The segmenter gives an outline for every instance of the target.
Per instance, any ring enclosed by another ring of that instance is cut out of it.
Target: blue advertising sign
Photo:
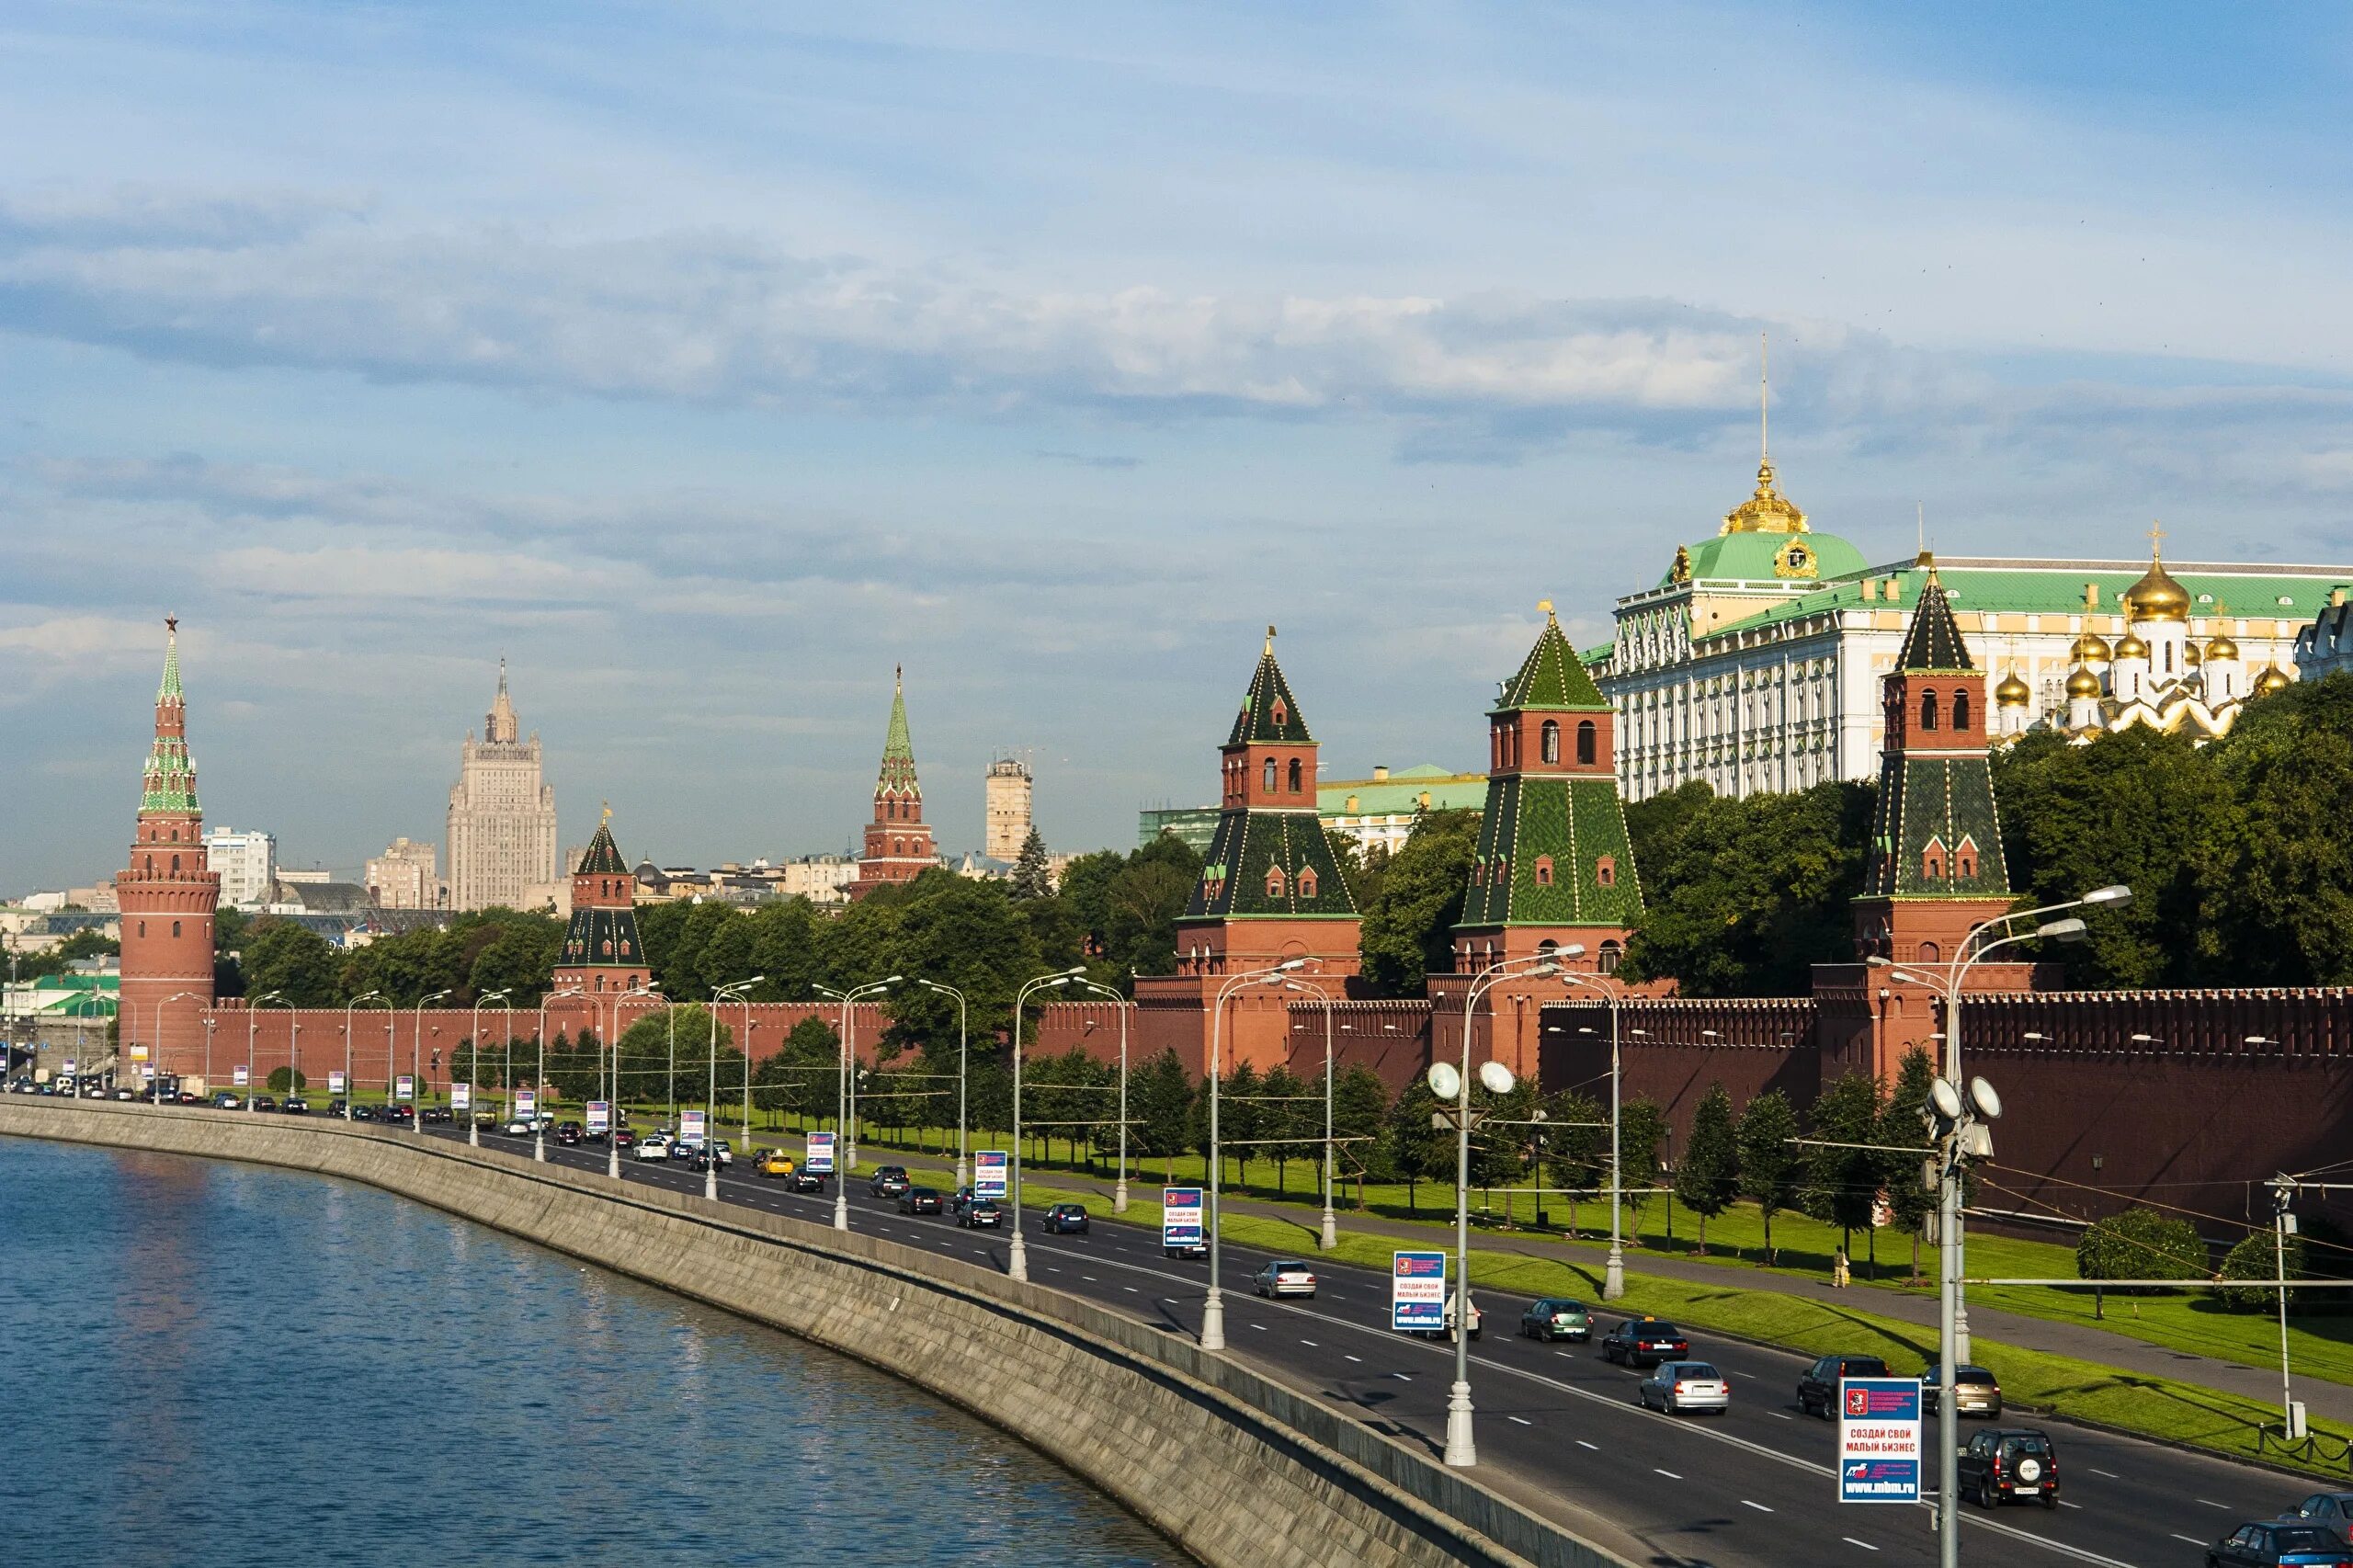
[[[1204,1245],[1203,1212],[1203,1190],[1197,1187],[1165,1187],[1163,1191],[1163,1244],[1165,1249],[1196,1249]]]
[[[830,1175],[835,1169],[835,1133],[829,1131],[810,1131],[806,1141],[806,1169],[813,1175]]]
[[[1923,1390],[1917,1380],[1895,1378],[1851,1378],[1840,1380],[1839,1463],[1839,1502],[1915,1504],[1920,1500],[1923,1437]]]
[[[1395,1331],[1443,1333],[1445,1329],[1447,1256],[1443,1251],[1397,1251],[1392,1254],[1392,1327]]]
[[[973,1177],[974,1195],[981,1198],[1002,1199],[1007,1195],[1008,1165],[1008,1153],[1003,1151],[980,1151],[974,1153]]]

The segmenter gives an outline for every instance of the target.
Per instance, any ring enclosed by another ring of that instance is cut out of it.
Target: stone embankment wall
[[[810,1339],[892,1371],[987,1418],[1092,1482],[1211,1568],[1352,1568],[1360,1564],[1540,1564],[1547,1568],[1631,1568],[1631,1561],[1582,1540],[1476,1483],[1307,1397],[1175,1335],[1050,1290],[875,1238],[499,1153],[337,1122],[10,1096],[0,1099],[0,1133],[264,1164],[358,1180]]]

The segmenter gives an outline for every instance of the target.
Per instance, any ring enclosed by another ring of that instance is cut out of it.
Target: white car
[[[1313,1300],[1317,1286],[1316,1277],[1304,1262],[1296,1260],[1275,1260],[1257,1270],[1253,1279],[1255,1292],[1263,1297],[1300,1296]]]
[[[1711,1364],[1685,1360],[1660,1362],[1651,1376],[1638,1386],[1638,1400],[1646,1408],[1655,1408],[1669,1415],[1690,1411],[1728,1412],[1729,1403],[1729,1381]]]
[[[527,1119],[516,1118],[506,1122],[502,1130],[507,1136],[527,1137],[533,1133],[534,1128],[532,1121]]]
[[[656,1132],[649,1134],[636,1143],[631,1152],[633,1159],[640,1162],[663,1162],[669,1158],[670,1139],[664,1134]]]

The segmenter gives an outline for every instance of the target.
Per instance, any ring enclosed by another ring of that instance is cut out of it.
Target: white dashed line
[[[1304,1339],[1301,1339],[1298,1343],[1310,1347],[1320,1347],[1318,1342]]]
[[[2202,1546],[2210,1544],[2202,1540],[2175,1532],[2169,1532],[2173,1539],[2189,1543],[2195,1546]]]
[[[1675,1472],[1654,1466],[1654,1472],[1670,1479],[1682,1480],[1682,1476]]]
[[[1346,1355],[1345,1359],[1354,1363],[1361,1363],[1361,1358],[1351,1355]]]
[[[1267,1328],[1265,1324],[1249,1324],[1255,1331],[1263,1332],[1267,1332]]]
[[[2062,1498],[2059,1505],[2063,1507],[2079,1509],[2084,1506]]]
[[[1533,1423],[1524,1418],[1510,1415],[1507,1419],[1517,1424],[1526,1426],[1532,1426]]]
[[[2099,1475],[2109,1479],[2121,1479],[2117,1474],[2092,1467],[2086,1467],[2091,1469],[2092,1473]],[[2188,1539],[2177,1537],[2177,1539]]]
[[[1865,1550],[1876,1551],[1880,1550],[1877,1546],[1852,1537],[1841,1537],[1842,1540]]]
[[[1776,1411],[1768,1413],[1779,1418],[1788,1420],[1792,1418],[1785,1413]]]
[[[1599,1451],[1597,1445],[1583,1439],[1576,1439],[1578,1446],[1593,1451]]]
[[[1122,1289],[1128,1293],[1139,1293],[1138,1288],[1131,1286],[1127,1286]]]
[[[1411,1375],[1401,1372],[1392,1372],[1388,1375],[1400,1381],[1413,1381]]]
[[[1750,1500],[1743,1499],[1743,1505],[1755,1510],[1770,1514],[1777,1511],[1771,1507]]]
[[[2200,1497],[2196,1499],[2201,1505],[2221,1509],[2229,1509],[2229,1505]]]

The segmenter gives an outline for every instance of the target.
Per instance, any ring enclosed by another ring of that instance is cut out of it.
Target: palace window
[[[1579,723],[1577,736],[1577,760],[1580,765],[1590,766],[1595,763],[1597,756],[1597,727],[1592,721],[1584,721]]]
[[[1556,764],[1561,761],[1559,726],[1556,722],[1548,720],[1541,725],[1540,739],[1540,759],[1547,764]]]
[[[1281,698],[1277,697],[1270,707],[1270,716],[1273,723],[1279,728],[1287,725],[1288,722],[1287,705]]]
[[[1301,898],[1312,900],[1317,896],[1318,880],[1313,867],[1302,869],[1298,878],[1298,893]]]
[[[1552,857],[1544,855],[1539,857],[1535,863],[1534,872],[1536,885],[1540,887],[1552,887],[1553,881],[1553,864]]]
[[[1597,968],[1602,974],[1613,974],[1617,971],[1622,955],[1620,946],[1616,940],[1605,940],[1600,945],[1597,958]]]
[[[1605,855],[1597,858],[1596,869],[1596,880],[1598,886],[1607,888],[1615,886],[1615,867],[1614,857]]]
[[[1279,898],[1284,896],[1286,882],[1283,871],[1279,867],[1270,867],[1267,881],[1267,893],[1269,898]]]
[[[181,871],[181,858],[179,855],[176,854],[171,857],[171,871],[176,876]]]
[[[1935,941],[1924,941],[1919,946],[1917,961],[1924,963],[1935,963],[1940,961],[1940,949]]]
[[[174,920],[172,926],[172,935],[175,938],[181,937],[181,921]]]
[[[1925,877],[1931,881],[1942,880],[1944,873],[1944,863],[1941,846],[1932,842],[1924,852],[1923,868]]]

